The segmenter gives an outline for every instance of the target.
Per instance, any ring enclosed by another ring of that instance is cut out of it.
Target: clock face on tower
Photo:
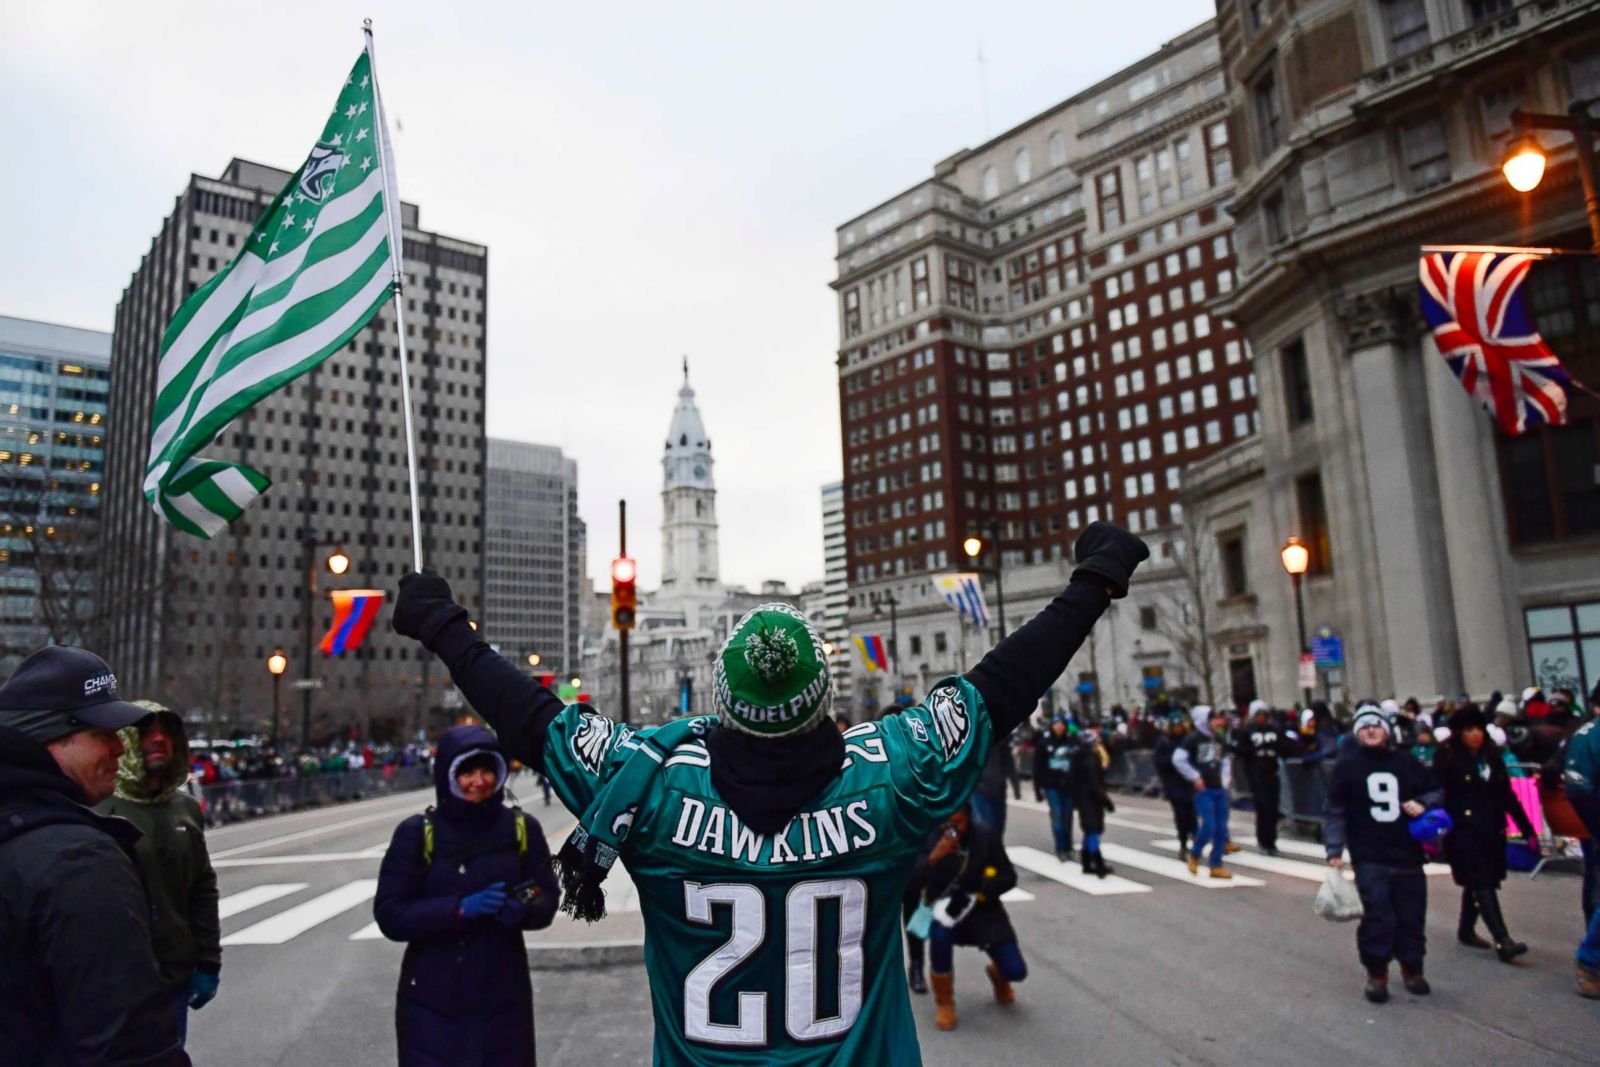
[[[693,467],[693,476],[697,479],[703,479],[706,475],[706,470],[704,466],[698,464]]]

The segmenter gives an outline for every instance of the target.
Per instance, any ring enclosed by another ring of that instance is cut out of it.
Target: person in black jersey
[[[1368,977],[1364,992],[1370,1003],[1384,1003],[1388,998],[1389,961],[1398,959],[1405,988],[1416,996],[1431,992],[1423,971],[1427,893],[1423,852],[1410,833],[1409,822],[1442,802],[1443,793],[1434,786],[1429,770],[1407,752],[1392,748],[1390,723],[1377,707],[1368,703],[1359,709],[1352,725],[1357,742],[1337,762],[1331,775],[1323,826],[1328,863],[1342,869],[1347,845],[1364,909],[1357,931],[1358,952]]]

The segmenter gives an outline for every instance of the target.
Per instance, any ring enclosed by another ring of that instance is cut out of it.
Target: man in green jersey
[[[967,800],[993,742],[1010,734],[1062,671],[1112,597],[1122,596],[1148,550],[1140,539],[1110,524],[1094,523],[1078,540],[1073,578],[1052,602],[965,675],[939,681],[919,706],[840,732],[830,725],[831,684],[821,639],[799,614],[782,604],[763,605],[742,618],[716,658],[715,714],[636,730],[579,705],[567,707],[478,638],[444,580],[428,571],[403,578],[393,626],[439,655],[469,703],[497,730],[505,752],[545,773],[580,824],[557,858],[569,911],[589,920],[604,914],[603,879],[620,857],[638,889],[646,929],[645,960],[655,1013],[655,1063],[662,1066],[751,1064],[804,1067],[921,1063],[901,957],[899,904],[918,851],[930,830]]]

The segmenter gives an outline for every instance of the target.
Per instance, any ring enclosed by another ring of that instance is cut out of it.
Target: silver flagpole
[[[375,48],[370,18],[364,21],[365,44],[373,86],[378,136],[379,165],[383,175],[386,218],[392,269],[392,283],[401,368],[400,379],[411,506],[414,569],[421,572],[423,564],[416,449],[409,383],[409,362],[405,328],[401,236],[397,229],[396,220],[400,210],[396,181],[388,156],[387,124],[376,72]]]

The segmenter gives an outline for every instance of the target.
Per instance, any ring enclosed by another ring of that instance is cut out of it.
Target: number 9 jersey
[[[634,815],[621,857],[638,890],[645,926],[645,960],[655,1015],[654,1063],[661,1066],[759,1064],[775,1067],[843,1067],[858,1064],[916,1065],[921,1059],[904,976],[899,906],[914,863],[928,833],[965,801],[978,780],[993,737],[989,716],[976,689],[963,678],[947,678],[920,705],[846,731],[844,770],[778,833],[759,833],[744,824],[712,785],[709,751],[698,738],[670,750]],[[601,785],[641,748],[641,734],[574,705],[550,723],[544,766],[564,804],[582,814]]]
[[[1353,864],[1373,863],[1391,867],[1419,867],[1426,861],[1423,852],[1409,832],[1409,819],[1404,813],[1403,804],[1415,800],[1427,808],[1441,802],[1428,768],[1405,751],[1384,747],[1372,748],[1357,746],[1339,759],[1331,773],[1324,824],[1324,842],[1329,856],[1335,856],[1347,845]]]

